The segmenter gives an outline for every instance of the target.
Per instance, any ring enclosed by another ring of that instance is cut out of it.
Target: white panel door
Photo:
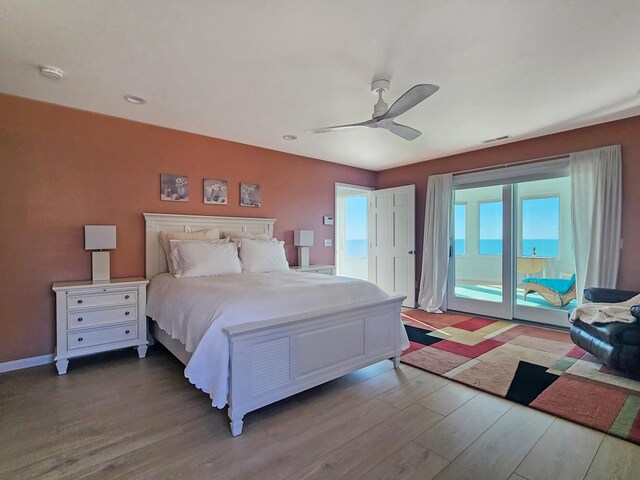
[[[415,307],[415,185],[403,186],[369,192],[369,241],[370,245],[369,260],[369,280],[377,285],[390,295],[403,295],[407,297],[403,305],[407,307]]]

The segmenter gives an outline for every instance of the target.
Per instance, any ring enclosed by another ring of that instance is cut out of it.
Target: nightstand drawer
[[[79,310],[68,313],[67,320],[67,325],[69,329],[74,329],[92,326],[103,325],[127,321],[134,321],[138,319],[137,308],[137,304],[134,305],[114,308],[107,308],[99,310]]]
[[[123,290],[115,292],[101,293],[88,292],[84,294],[81,292],[72,295],[68,295],[67,300],[67,307],[71,309],[98,306],[104,306],[126,304],[137,304],[137,290],[133,289],[131,290]]]
[[[138,338],[138,325],[135,323],[111,327],[84,331],[68,332],[68,349],[74,349],[115,342]]]

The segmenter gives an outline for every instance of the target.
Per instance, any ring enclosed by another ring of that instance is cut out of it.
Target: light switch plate
[[[323,216],[323,224],[326,225],[334,225],[334,217],[332,216]]]
[[[324,239],[324,246],[327,247],[331,247],[332,245],[332,240],[330,239]]]

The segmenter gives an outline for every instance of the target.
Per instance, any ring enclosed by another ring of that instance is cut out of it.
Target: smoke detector
[[[145,98],[135,95],[128,94],[123,97],[127,102],[137,105],[143,105],[147,103],[147,101]]]
[[[64,76],[64,72],[60,68],[53,66],[48,66],[42,65],[38,67],[41,75],[49,79],[56,80],[61,80]]]

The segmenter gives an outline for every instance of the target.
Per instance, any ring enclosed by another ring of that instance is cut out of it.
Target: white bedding
[[[151,280],[148,293],[147,314],[167,333],[185,345],[186,351],[193,354],[185,370],[185,376],[198,388],[208,393],[214,406],[222,408],[227,404],[228,388],[229,354],[228,340],[222,329],[230,326],[358,303],[384,299],[388,297],[381,289],[372,283],[351,278],[290,271],[280,271],[268,273],[246,273],[194,278],[176,278],[167,273],[158,275]],[[400,318],[397,325],[401,332],[402,348],[408,348],[409,342]]]

